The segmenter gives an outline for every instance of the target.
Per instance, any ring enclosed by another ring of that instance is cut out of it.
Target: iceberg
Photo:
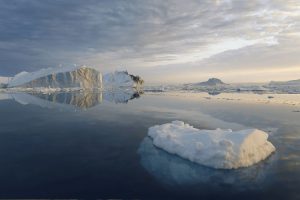
[[[103,76],[103,83],[105,87],[110,88],[128,87],[137,88],[141,87],[144,82],[139,76],[135,76],[131,74],[130,74],[126,71],[116,71],[112,73],[108,73]]]
[[[157,147],[163,149],[169,153],[177,155],[183,158],[202,165],[218,169],[236,169],[242,167],[248,167],[265,159],[276,150],[272,143],[268,141],[268,135],[267,133],[257,129],[249,129],[237,131],[217,129],[215,130],[201,130],[194,127],[181,121],[172,121],[174,122],[161,125],[157,125],[149,128],[148,134],[153,140],[153,144]]]
[[[39,78],[48,76],[49,75],[53,74],[62,73],[70,71],[74,71],[80,68],[81,67],[71,66],[73,67],[68,67],[50,68],[44,68],[34,72],[28,72],[24,71],[19,73],[15,75],[9,83],[9,87],[13,87],[20,86],[27,83]]]
[[[140,77],[130,74],[126,71],[117,71],[112,73],[108,73],[102,76],[102,73],[95,69],[91,67],[86,66],[81,66],[62,67],[54,68],[49,68],[41,69],[37,71],[33,72],[26,72],[24,71],[17,74],[13,78],[0,77],[0,82],[2,88],[18,88],[19,90],[30,89],[34,90],[43,88],[50,89],[55,89],[55,91],[68,88],[73,90],[76,89],[103,89],[103,85],[107,88],[133,88],[140,89],[144,82]],[[6,81],[4,86],[3,82]]]
[[[42,69],[38,71],[30,73],[26,72],[22,72],[18,74],[9,82],[8,86],[11,87],[34,88],[40,87],[49,88],[72,88],[76,87],[83,88],[102,88],[102,74],[96,70],[92,68],[84,66],[80,67],[75,67],[69,68],[71,67],[59,68],[52,68]]]
[[[277,166],[276,165],[276,157],[273,156],[265,162],[261,162],[250,167],[233,170],[221,170],[203,166],[170,154],[165,151],[160,149],[153,145],[152,139],[149,137],[145,137],[141,143],[137,152],[140,157],[140,162],[147,172],[150,174],[167,189],[174,190],[182,189],[190,194],[193,193],[205,195],[208,190],[218,190],[226,188],[230,188],[238,192],[242,191],[259,190],[265,187],[267,187],[270,182],[268,178]],[[200,190],[196,188],[203,188]]]

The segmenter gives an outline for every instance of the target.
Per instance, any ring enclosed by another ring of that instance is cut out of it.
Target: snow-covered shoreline
[[[254,129],[250,129],[238,131],[215,129],[217,130],[199,130],[181,121],[172,121],[174,122],[161,125],[157,125],[149,128],[148,134],[153,140],[154,145],[168,152],[202,165],[219,169],[234,169],[242,167],[248,167],[265,159],[275,151],[275,147],[268,140],[268,134],[260,130]]]

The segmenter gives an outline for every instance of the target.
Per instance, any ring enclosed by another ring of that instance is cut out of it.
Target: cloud
[[[299,64],[296,54],[300,53],[295,43],[299,42],[300,3],[296,0],[259,0],[251,1],[217,0],[189,0],[188,2],[179,0],[165,1],[141,1],[135,0],[131,1],[63,0],[1,0],[0,5],[0,74],[9,75],[25,70],[31,71],[44,67],[63,65],[82,64],[92,65],[103,71],[126,68],[133,73],[138,73],[150,82],[157,82],[164,78],[171,82],[186,79],[190,80],[194,71],[200,74],[203,70],[209,74],[229,70],[250,70],[263,67],[272,69],[278,60],[283,60],[281,67],[290,67]],[[197,77],[193,76],[192,80],[196,81]],[[257,56],[257,52],[263,53]],[[273,59],[272,56],[280,56]],[[256,59],[260,62],[252,62]],[[265,60],[262,55],[266,55]]]

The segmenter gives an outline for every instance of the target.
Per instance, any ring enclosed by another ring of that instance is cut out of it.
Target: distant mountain
[[[208,80],[208,81],[197,83],[193,84],[195,85],[200,86],[215,86],[220,85],[224,85],[226,84],[219,79],[215,78],[211,78],[209,79]]]

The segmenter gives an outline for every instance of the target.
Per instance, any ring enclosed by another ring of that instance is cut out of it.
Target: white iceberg
[[[138,76],[135,76],[130,74],[126,71],[116,71],[112,73],[108,73],[103,76],[103,83],[105,87],[110,88],[126,87],[130,87],[137,88],[142,86],[144,81]]]
[[[86,67],[84,66],[69,66],[71,67],[66,67],[48,68],[44,68],[34,72],[28,72],[24,71],[17,74],[10,80],[9,85],[11,87],[13,87],[21,85],[29,82],[39,78],[44,77],[51,74],[63,73],[64,72],[73,71],[82,67]]]
[[[13,77],[13,79],[9,82],[8,87],[10,88],[14,87],[25,88],[76,88],[93,89],[97,89],[102,88],[102,74],[98,71],[90,67],[84,66],[78,67],[67,67],[51,68],[43,69],[30,73],[26,72],[22,72]]]
[[[251,190],[260,190],[268,186],[272,182],[269,178],[276,167],[276,157],[272,155],[272,158],[266,160],[266,162],[261,162],[255,165],[245,168],[241,168],[234,170],[223,170],[207,167],[190,162],[177,156],[174,156],[154,146],[151,138],[147,137],[141,142],[138,151],[140,158],[140,163],[147,171],[150,174],[167,189],[174,190],[182,189],[190,194],[203,195],[207,194],[207,191],[224,189],[229,187],[236,192],[245,191],[249,192]],[[202,188],[201,190],[194,188]]]
[[[104,84],[106,88],[110,89],[113,88],[121,88],[123,87],[136,88],[140,89],[144,82],[141,77],[130,74],[126,71],[117,71],[113,73],[108,73],[102,76],[102,73],[92,67],[84,66],[75,66],[65,67],[49,68],[41,69],[37,71],[33,72],[21,72],[17,74],[12,78],[6,77],[0,77],[0,84],[7,84],[2,86],[2,88],[6,87],[13,88],[17,88],[22,91],[25,88],[54,88],[59,89],[64,88],[73,88],[96,89],[102,89]]]
[[[271,153],[275,151],[275,147],[268,140],[268,134],[260,130],[254,129],[250,129],[238,131],[226,130],[219,129],[213,130],[200,130],[181,121],[172,121],[174,122],[161,125],[157,125],[149,128],[148,134],[153,140],[154,145],[172,154],[175,154],[181,157],[202,165],[219,169],[234,169],[242,167],[247,167],[257,163],[267,158]]]

